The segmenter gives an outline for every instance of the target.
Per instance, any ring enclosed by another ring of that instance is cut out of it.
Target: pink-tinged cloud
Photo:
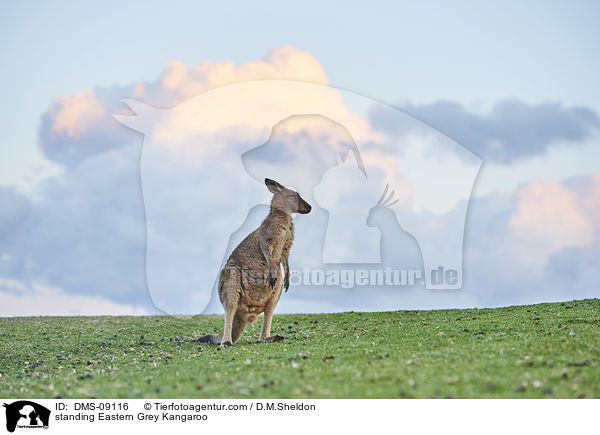
[[[309,53],[290,47],[279,47],[264,58],[237,65],[231,62],[202,61],[194,66],[187,66],[179,60],[170,61],[165,64],[158,80],[150,82],[140,81],[127,86],[89,90],[65,97],[56,97],[49,111],[43,116],[40,131],[40,145],[45,156],[54,161],[72,167],[89,157],[133,142],[138,138],[112,118],[113,113],[131,114],[120,102],[124,98],[135,98],[154,107],[171,108],[201,93],[227,85],[246,81],[267,80],[290,80],[327,85],[328,79],[321,64]],[[295,107],[311,106],[316,101],[330,113],[345,123],[352,123],[363,137],[373,135],[365,118],[351,113],[345,105],[340,94],[327,86],[313,87],[313,91],[301,96],[278,95],[273,104],[278,107],[285,106],[290,100],[299,99]],[[188,105],[189,110],[178,118],[178,125],[173,126],[182,138],[195,134],[213,133],[230,127],[232,123],[228,114],[210,111],[210,107],[199,109]],[[246,113],[261,95],[242,95],[235,94],[227,96],[239,102],[239,111]],[[301,126],[289,121],[286,128],[295,133],[303,133],[311,127],[304,122]],[[251,128],[264,128],[260,121],[251,117],[247,121]],[[318,133],[321,129],[318,124],[311,128]]]
[[[171,106],[190,98],[204,91],[225,85],[250,80],[295,80],[327,85],[329,81],[321,64],[310,53],[301,51],[293,47],[283,46],[272,51],[266,58],[247,62],[236,66],[233,62],[216,62],[205,60],[194,66],[189,67],[179,60],[173,60],[166,63],[160,76],[158,82],[145,84],[138,83],[135,88],[134,96],[161,107]]]
[[[596,226],[600,226],[600,172],[589,177],[583,188],[585,193],[582,202],[582,206],[588,217],[594,222]]]
[[[53,106],[49,113],[52,119],[51,130],[60,135],[67,135],[74,139],[80,138],[83,133],[89,130],[92,125],[103,118],[105,111],[100,101],[98,100],[93,91],[88,90],[64,97],[55,97],[53,101]]]
[[[340,92],[328,86],[328,80],[320,63],[310,54],[291,47],[280,47],[263,59],[247,62],[237,66],[231,62],[219,62],[203,61],[196,66],[188,67],[180,60],[166,62],[158,82],[148,84],[138,83],[133,87],[131,95],[150,106],[145,108],[140,105],[130,106],[140,117],[142,112],[149,113],[154,106],[170,109],[170,121],[162,123],[160,127],[152,132],[158,141],[175,145],[185,143],[200,135],[231,134],[237,130],[241,135],[250,135],[273,127],[273,120],[284,113],[304,115],[316,113],[323,114],[341,123],[350,130],[354,139],[378,141],[382,138],[374,133],[365,117],[351,112],[344,102]],[[315,117],[314,122],[288,120],[285,124],[285,130],[290,133],[321,135],[324,129],[319,119]],[[122,116],[121,121],[139,130],[139,120]],[[313,83],[326,86],[303,86],[299,83],[296,87],[286,81]],[[252,86],[234,86],[247,81],[257,82]],[[280,81],[278,86],[274,81]]]
[[[599,227],[598,216],[598,202],[600,198],[600,174],[594,174],[586,180],[590,188],[585,190],[577,189],[566,184],[561,184],[549,179],[534,180],[521,187],[515,194],[515,209],[507,222],[510,235],[516,243],[516,249],[527,253],[528,260],[522,257],[522,261],[532,266],[542,267],[550,255],[568,247],[582,247],[590,245],[594,242]]]

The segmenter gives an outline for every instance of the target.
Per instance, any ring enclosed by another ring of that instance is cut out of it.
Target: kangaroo
[[[294,234],[291,213],[308,214],[312,207],[295,192],[270,179],[265,178],[265,185],[273,195],[268,215],[257,229],[251,233],[234,249],[220,274],[218,289],[220,301],[225,311],[224,332],[220,334],[208,334],[198,339],[199,342],[218,344],[223,348],[230,347],[240,338],[248,322],[254,322],[260,313],[265,313],[259,342],[269,342],[282,341],[284,337],[277,335],[271,336],[270,332],[273,313],[282,291],[282,287],[289,288],[289,254]],[[282,278],[281,265],[285,270]]]

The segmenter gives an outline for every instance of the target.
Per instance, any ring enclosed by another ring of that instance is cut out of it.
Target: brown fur
[[[289,288],[289,253],[294,235],[291,213],[309,213],[312,207],[295,192],[270,179],[265,179],[265,183],[273,195],[270,212],[259,227],[251,233],[234,249],[220,275],[218,290],[220,299],[225,311],[225,326],[223,334],[211,334],[201,337],[198,341],[219,344],[223,347],[229,347],[239,339],[248,322],[254,322],[260,313],[264,313],[264,319],[259,342],[281,341],[283,337],[277,335],[271,336],[270,331],[273,312],[282,292],[282,287]],[[280,272],[283,264],[284,273]]]

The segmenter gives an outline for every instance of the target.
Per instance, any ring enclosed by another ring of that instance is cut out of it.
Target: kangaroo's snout
[[[308,214],[311,210],[312,209],[311,205],[301,198],[299,196],[298,209],[298,213],[304,214]]]

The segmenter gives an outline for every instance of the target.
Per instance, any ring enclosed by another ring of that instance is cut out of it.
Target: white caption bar
[[[362,433],[371,434],[375,431],[399,433],[472,434],[543,433],[585,433],[595,427],[595,415],[600,404],[598,400],[291,400],[269,399],[228,400],[224,399],[181,400],[177,399],[93,400],[5,399],[0,423],[20,435],[33,434],[85,434],[154,433],[172,431],[179,434],[256,432],[260,434],[280,432],[286,435],[314,433]],[[32,429],[45,429],[41,433]]]

